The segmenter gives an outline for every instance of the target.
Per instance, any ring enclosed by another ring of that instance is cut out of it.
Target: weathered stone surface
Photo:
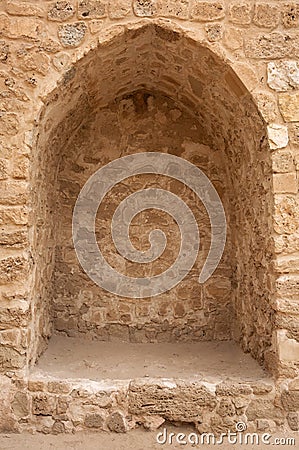
[[[278,25],[280,18],[280,12],[278,7],[274,5],[272,5],[265,3],[257,3],[255,7],[253,22],[258,26],[265,28],[274,28]]]
[[[292,412],[298,412],[299,410],[299,391],[290,391],[284,390],[286,391],[283,391],[281,396],[282,402],[283,405],[286,410]]]
[[[298,3],[292,2],[288,3],[283,4],[282,18],[282,22],[285,28],[294,28],[298,27],[299,21],[299,12]]]
[[[94,19],[106,17],[107,13],[107,2],[103,0],[80,0],[78,3],[78,15],[79,19]]]
[[[6,10],[8,14],[20,16],[31,16],[42,17],[44,16],[44,12],[42,8],[32,2],[33,3],[27,2],[22,2],[14,0],[8,0],[6,3]]]
[[[75,13],[75,9],[72,3],[67,1],[58,1],[53,4],[52,5],[48,13],[48,18],[49,20],[58,21],[60,22],[68,20],[73,17]]]
[[[266,34],[251,38],[245,38],[245,55],[250,58],[265,59],[295,57],[298,55],[298,49],[299,37],[292,35],[275,32]]]
[[[22,355],[18,352],[12,348],[1,345],[0,346],[0,371],[4,371],[14,369],[19,369],[24,367],[26,358],[25,359],[25,355]]]
[[[110,431],[116,432],[119,433],[125,433],[127,430],[127,426],[125,418],[121,412],[117,411],[111,414],[110,414],[108,418],[107,419],[107,425]]]
[[[253,12],[253,8],[251,3],[247,2],[243,2],[241,3],[234,3],[229,6],[229,20],[234,23],[237,24],[243,25],[247,25],[251,23]]]
[[[32,410],[33,414],[37,415],[48,416],[52,416],[55,412],[56,403],[55,398],[50,396],[49,394],[44,393],[41,393],[33,395],[32,400]]]
[[[162,0],[158,0],[158,14],[162,16],[183,19],[187,19],[189,15],[189,12],[190,0],[171,0],[166,2]]]
[[[283,151],[278,151],[274,153],[272,157],[273,167],[273,171],[279,173],[285,173],[294,171],[294,160],[292,155],[290,151],[286,151],[282,150]]]
[[[286,93],[281,93],[283,94],[279,94],[279,108],[283,117],[286,122],[298,122],[299,120],[299,93],[292,94]]]
[[[23,230],[19,230],[21,231],[1,232],[0,233],[0,248],[10,248],[24,248],[25,245],[28,244],[28,235],[27,231]]]
[[[145,17],[150,17],[156,15],[157,11],[157,0],[134,0],[133,3],[133,10],[136,16]]]
[[[288,129],[286,125],[275,124],[271,124],[267,127],[269,142],[270,148],[274,150],[286,147],[288,143]]]
[[[12,113],[7,113],[2,111],[0,114],[0,135],[7,135],[12,136],[16,135],[19,129],[19,121],[16,114]]]
[[[225,45],[228,49],[235,50],[240,49],[243,45],[243,35],[242,31],[234,28],[225,27],[223,39]]]
[[[203,411],[212,411],[216,406],[216,400],[215,395],[210,392],[206,387],[196,383],[179,382],[177,383],[162,381],[158,383],[153,381],[152,383],[134,382],[130,383],[129,400],[129,413],[136,414],[158,415],[170,420],[182,420],[183,417],[196,421],[200,420]]]
[[[150,431],[154,431],[158,429],[165,421],[165,419],[160,416],[145,416],[143,419],[143,424],[144,428]]]
[[[23,256],[16,256],[14,257],[8,257],[0,260],[0,285],[8,283],[8,282],[17,281],[21,279],[27,275],[29,268],[29,264],[28,259]]]
[[[104,419],[102,415],[98,413],[91,413],[87,414],[84,421],[84,425],[89,428],[102,428],[104,423]]]
[[[295,89],[299,87],[299,63],[296,61],[283,60],[285,61],[276,61],[268,63],[267,67],[268,81],[268,85],[273,89],[278,92],[282,91],[286,91]]]
[[[15,394],[12,404],[12,409],[14,413],[18,418],[22,418],[28,416],[29,412],[29,399],[28,395],[24,392],[20,391]]]
[[[275,218],[274,227],[276,232],[282,234],[286,233],[290,234],[295,233],[299,226],[299,218],[297,213],[299,205],[295,197],[289,196],[284,196],[276,200],[275,205],[275,211],[274,220]]]
[[[287,416],[287,420],[290,428],[292,431],[299,431],[299,413],[297,412],[289,412]]]
[[[222,38],[223,33],[223,29],[221,24],[209,24],[211,25],[206,25],[205,29],[207,34],[208,40],[211,42],[215,42]]]
[[[109,16],[112,19],[120,19],[127,16],[127,15],[131,13],[132,9],[132,4],[131,0],[110,0],[108,4],[108,8]]]
[[[198,1],[196,0],[193,4],[190,15],[191,19],[201,21],[211,21],[223,18],[225,15],[225,10],[224,5],[221,1],[211,2]]]
[[[0,36],[2,35],[9,38],[20,38],[31,41],[37,39],[40,35],[43,28],[41,20],[34,17],[9,17],[1,13],[0,18]]]
[[[70,24],[62,25],[59,27],[58,34],[60,40],[63,46],[68,47],[77,47],[82,41],[83,40],[86,33],[87,27],[85,23],[81,22],[78,22]]]
[[[8,58],[9,52],[9,46],[8,42],[1,40],[0,43],[0,61],[2,62],[6,62]]]
[[[284,422],[284,414],[283,410],[276,406],[274,404],[271,400],[263,399],[257,399],[251,401],[246,411],[246,415],[249,421],[252,421],[258,419],[270,419],[275,421],[276,423],[281,424]]]
[[[259,110],[267,124],[274,122],[275,122],[276,119],[279,113],[278,112],[277,100],[276,100],[275,96],[274,96],[267,92],[259,92],[254,94]]]

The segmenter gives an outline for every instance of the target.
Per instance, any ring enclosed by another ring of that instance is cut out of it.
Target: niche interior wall
[[[158,1],[121,1],[2,2],[0,18],[1,109],[0,120],[1,153],[0,170],[0,300],[0,353],[3,406],[2,430],[41,429],[38,416],[52,417],[50,431],[57,421],[57,392],[44,381],[31,381],[31,371],[53,334],[104,342],[147,343],[187,343],[213,341],[235,341],[270,374],[275,385],[268,397],[256,400],[252,389],[247,400],[263,402],[265,418],[280,426],[298,427],[298,366],[299,362],[298,307],[298,231],[299,223],[297,165],[299,143],[298,108],[299,95],[298,32],[299,12],[291,5],[274,2]],[[188,160],[205,172],[217,190],[225,209],[228,231],[225,251],[217,270],[205,284],[199,285],[197,279],[208,253],[211,237],[208,215],[201,203],[185,185],[169,178],[143,175],[129,178],[112,190],[99,209],[96,224],[97,239],[109,263],[119,271],[132,276],[149,276],[160,273],[177,257],[179,236],[175,222],[166,214],[152,210],[140,214],[132,223],[131,238],[136,248],[145,249],[151,227],[158,224],[167,234],[168,246],[159,261],[146,267],[125,261],[116,253],[109,233],[112,215],[119,202],[132,192],[157,185],[180,196],[194,212],[201,234],[201,246],[195,266],[181,284],[159,296],[143,299],[120,298],[98,287],[86,276],[77,260],[72,241],[72,212],[80,190],[91,175],[109,162],[126,155],[148,151],[172,154]],[[274,404],[278,397],[281,403],[278,420]],[[259,418],[249,414],[248,419],[254,425]],[[49,405],[39,413],[37,404]]]

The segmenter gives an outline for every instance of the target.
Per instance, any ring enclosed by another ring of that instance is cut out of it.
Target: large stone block
[[[299,63],[294,60],[284,60],[282,61],[277,61],[269,62],[267,66],[268,83],[269,87],[278,92],[283,91],[287,91],[299,88]]]
[[[58,1],[54,3],[53,3],[50,8],[48,12],[48,19],[54,21],[58,21],[60,22],[68,20],[73,17],[75,13],[75,9],[73,4],[71,2],[67,1]]]
[[[24,367],[26,360],[26,356],[23,354],[21,354],[13,348],[7,346],[1,345],[0,346],[0,371],[5,371],[9,370],[20,369]]]
[[[29,263],[28,259],[23,256],[16,256],[14,257],[8,257],[0,260],[0,285],[19,280],[25,278],[28,273],[29,269]]]
[[[79,19],[94,19],[103,18],[107,16],[107,2],[103,0],[79,0],[78,3],[78,15]]]
[[[265,3],[257,3],[255,7],[253,21],[256,25],[261,27],[264,28],[274,28],[278,25],[280,18],[280,13],[279,8],[275,5],[273,5]]]
[[[270,148],[274,150],[286,147],[288,143],[288,129],[286,125],[275,124],[271,124],[267,127],[269,142]]]
[[[297,56],[299,55],[299,36],[291,34],[280,33],[276,32],[271,33],[253,37],[245,37],[245,56],[251,58],[263,59],[282,58]]]
[[[299,93],[297,92],[293,94],[285,93],[283,93],[279,95],[279,108],[283,117],[286,122],[298,122],[299,120]]]
[[[264,399],[256,399],[251,401],[245,413],[249,421],[260,419],[267,419],[274,420],[278,424],[283,424],[285,417],[284,411],[274,404],[272,400]]]
[[[253,11],[253,7],[251,3],[247,2],[242,2],[238,3],[232,3],[229,7],[229,20],[235,24],[246,25],[250,24],[252,20]]]
[[[13,0],[8,0],[6,3],[6,10],[8,14],[20,16],[31,16],[42,17],[44,16],[44,12],[42,8],[41,9],[39,5],[37,5],[33,2],[25,2]]]
[[[163,381],[158,382],[154,380],[150,382],[135,381],[130,384],[129,395],[129,412],[133,414],[138,414],[159,415],[170,420],[182,420],[199,421],[202,417],[203,411],[211,411],[215,409],[217,403],[215,394],[209,391],[205,386],[198,383]]]
[[[223,2],[217,1],[208,2],[200,1],[196,0],[193,4],[190,15],[191,19],[201,21],[211,21],[219,19],[224,18],[225,14],[225,10]]]
[[[76,47],[80,45],[83,40],[87,30],[87,25],[83,22],[77,22],[73,23],[64,25],[61,25],[58,30],[58,34],[61,44],[65,47]]]

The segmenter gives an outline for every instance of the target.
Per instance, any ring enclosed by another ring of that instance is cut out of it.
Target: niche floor
[[[250,381],[269,377],[249,354],[244,354],[240,348],[232,341],[214,342],[164,344],[137,344],[117,342],[106,342],[92,341],[55,335],[50,340],[48,348],[39,360],[36,366],[32,371],[32,375],[45,375],[62,379],[86,379],[98,381],[105,380],[127,380],[146,377],[159,378],[172,378],[203,380],[215,383],[227,378],[232,378],[236,380]]]

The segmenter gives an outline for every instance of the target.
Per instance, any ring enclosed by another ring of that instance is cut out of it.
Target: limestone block
[[[41,393],[33,395],[32,400],[32,410],[33,414],[37,415],[48,416],[52,416],[55,412],[56,403],[55,398],[45,393]]]
[[[75,13],[75,9],[73,4],[71,2],[65,1],[58,1],[52,4],[50,9],[48,12],[48,19],[54,21],[58,21],[60,22],[68,20],[73,17]]]
[[[296,145],[297,147],[299,144],[299,123],[290,123],[288,126],[289,130],[289,134],[290,140],[291,143]]]
[[[288,361],[290,362],[299,361],[299,343],[295,339],[291,339],[287,337],[287,333],[286,330],[277,330],[276,338],[277,340],[277,345],[279,357],[281,361]],[[298,396],[298,401],[299,399],[299,394]]]
[[[2,40],[0,42],[0,61],[3,62],[7,61],[9,53],[9,45],[6,41]]]
[[[282,393],[281,397],[282,399],[282,403],[285,409],[288,411],[296,412],[299,411],[299,391],[292,391],[284,390]]]
[[[167,1],[163,0],[159,0],[157,7],[158,7],[158,11],[159,15],[181,19],[187,19],[189,15],[189,8],[190,0],[169,0]]]
[[[261,27],[266,28],[274,28],[278,25],[280,18],[280,12],[278,7],[276,6],[265,3],[257,3],[255,7],[255,10],[253,20],[254,24]]]
[[[29,268],[29,264],[28,259],[22,256],[12,256],[0,260],[0,285],[19,280],[23,278],[28,274]]]
[[[124,416],[121,412],[117,411],[109,415],[107,421],[107,425],[110,431],[120,433],[124,433],[126,432],[128,428],[125,417]]]
[[[292,3],[285,3],[282,8],[282,22],[285,28],[294,28],[298,27],[299,23],[299,10],[298,3],[294,2],[290,2]]]
[[[299,37],[298,35],[275,32],[261,35],[260,36],[250,37],[245,36],[245,56],[251,58],[264,59],[295,57],[299,55]]]
[[[270,148],[274,150],[286,147],[288,143],[288,129],[286,125],[275,124],[271,124],[267,127],[269,142]]]
[[[299,413],[297,412],[289,412],[287,416],[288,425],[292,431],[299,431]]]
[[[134,0],[133,3],[133,10],[136,16],[145,17],[150,17],[156,15],[157,11],[157,0]]]
[[[273,188],[275,193],[297,193],[298,191],[298,184],[296,174],[294,171],[293,173],[275,174],[273,176]]]
[[[223,18],[225,17],[225,8],[223,3],[218,1],[214,2],[210,2],[198,1],[196,0],[193,4],[191,10],[190,16],[192,20],[203,21],[211,21]]]
[[[136,414],[160,415],[170,420],[180,420],[184,417],[192,420],[197,421],[201,418],[202,410],[211,411],[215,409],[217,403],[215,395],[204,386],[199,383],[178,382],[176,383],[165,381],[140,382],[136,381],[132,382],[130,386],[129,397],[129,413]]]
[[[28,208],[25,206],[20,206],[9,207],[5,206],[7,207],[0,207],[0,225],[6,225],[10,224],[19,225],[24,225],[28,224]]]
[[[78,18],[81,19],[94,19],[103,18],[107,16],[107,2],[104,0],[79,0],[78,3]]]
[[[253,12],[253,8],[251,3],[247,2],[241,2],[239,3],[234,3],[230,5],[229,10],[229,19],[232,23],[244,25],[247,25],[251,23]]]
[[[221,39],[223,34],[222,24],[207,24],[205,28],[207,35],[208,40],[211,42],[215,42]]]
[[[254,97],[257,103],[258,108],[263,117],[267,124],[275,121],[277,117],[278,113],[278,109],[277,102],[275,96],[267,92],[255,92]]]
[[[299,93],[297,92],[293,94],[285,93],[283,93],[279,95],[279,108],[283,117],[286,122],[295,122],[299,121]]]
[[[131,13],[132,9],[132,4],[131,0],[110,0],[108,4],[108,8],[109,16],[112,19],[120,19],[125,17]]]
[[[2,345],[0,345],[0,371],[3,371],[16,369],[20,369],[24,367],[26,360],[26,359],[25,355],[22,355],[14,349],[10,347]]]
[[[234,28],[225,26],[223,41],[226,47],[231,50],[235,50],[240,49],[243,45],[243,34],[241,30]]]
[[[297,61],[287,60],[282,61],[274,61],[267,64],[268,85],[274,90],[277,91],[286,91],[295,89],[299,87],[299,64]]]
[[[102,414],[96,413],[87,413],[84,421],[84,425],[88,428],[102,428],[104,423],[104,418]]]
[[[14,414],[19,418],[23,418],[29,415],[29,398],[28,396],[25,392],[19,391],[15,394],[12,404],[12,409]]]
[[[292,172],[294,169],[294,162],[293,157],[290,151],[281,150],[276,152],[272,154],[273,171],[279,173],[283,173]]]
[[[85,23],[83,22],[78,22],[70,24],[62,25],[61,25],[58,30],[58,34],[60,41],[64,47],[76,47],[80,45],[86,33],[87,27]]]
[[[5,205],[19,205],[23,204],[27,201],[28,197],[28,183],[21,181],[1,181],[0,200],[0,204]]]
[[[7,113],[2,111],[0,114],[0,135],[8,135],[12,136],[17,134],[19,127],[19,121],[17,115],[13,113]]]
[[[0,14],[0,35],[2,35],[11,38],[22,38],[30,40],[35,40],[42,34],[43,26],[42,21],[33,17],[11,17]]]
[[[20,16],[31,16],[42,17],[44,16],[44,12],[42,8],[41,8],[33,2],[32,3],[28,2],[22,2],[14,0],[8,0],[6,3],[6,10],[8,14]]]
[[[278,424],[282,424],[284,421],[284,414],[283,410],[278,407],[274,404],[272,400],[264,399],[256,399],[251,401],[245,413],[249,421],[260,419],[267,419],[274,420]]]
[[[277,233],[282,234],[291,234],[296,232],[299,226],[299,215],[298,217],[299,205],[297,199],[291,196],[284,196],[275,200],[275,204],[274,223],[274,228]]]

